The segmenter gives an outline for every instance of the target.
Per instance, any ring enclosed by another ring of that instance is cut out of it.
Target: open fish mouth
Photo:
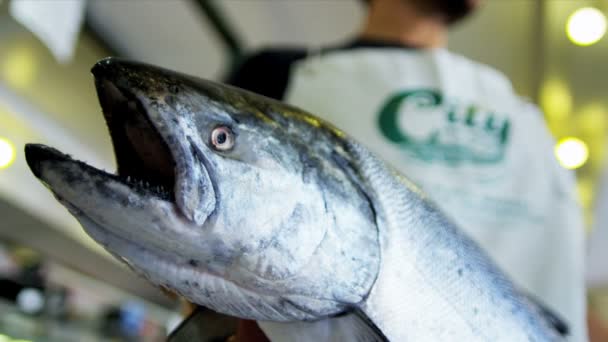
[[[107,58],[96,63],[92,70],[99,100],[113,144],[117,165],[117,173],[111,174],[94,168],[46,146],[30,144],[26,146],[26,159],[31,169],[57,196],[69,201],[62,191],[70,192],[76,200],[70,202],[77,207],[88,190],[119,201],[118,194],[112,195],[112,189],[101,186],[103,180],[119,182],[135,193],[146,194],[133,205],[153,199],[160,199],[173,203],[184,218],[199,226],[214,212],[216,203],[215,190],[209,172],[210,163],[205,155],[205,144],[196,127],[195,113],[187,108],[174,106],[178,95],[188,98],[190,89],[184,77],[170,71],[140,63],[111,58]],[[75,187],[77,181],[88,183],[88,187]],[[99,200],[89,196],[88,204]],[[126,196],[125,187],[118,192]]]
[[[74,159],[69,155],[63,153],[51,147],[40,144],[27,144],[25,148],[26,158],[29,166],[35,175],[48,185],[46,178],[42,171],[43,167],[46,163],[51,167],[58,165],[63,165],[70,164],[78,169],[81,174],[81,179],[75,179],[73,174],[65,178],[66,180],[70,179],[76,181],[83,179],[86,177],[116,182],[126,186],[134,192],[147,196],[152,196],[165,201],[170,202],[174,202],[174,197],[173,193],[166,185],[154,183],[144,179],[139,179],[127,174],[113,174],[94,167],[82,161]],[[53,184],[48,186],[54,188]]]
[[[118,170],[113,174],[94,167],[71,157],[53,148],[39,144],[27,144],[25,150],[26,159],[29,166],[35,175],[52,188],[45,178],[43,171],[43,166],[48,165],[52,167],[71,164],[82,172],[81,178],[92,177],[98,180],[103,179],[120,183],[126,186],[134,192],[146,196],[150,196],[170,202],[175,202],[176,180],[176,163],[168,145],[155,126],[149,116],[149,109],[130,91],[103,77],[97,77],[95,82],[99,99],[112,141]],[[66,176],[65,181],[78,181]]]
[[[124,88],[120,88],[109,80],[103,78],[95,80],[99,98],[113,144],[117,163],[117,173],[118,179],[126,184],[139,190],[146,190],[166,200],[174,201],[175,175],[175,161],[166,142],[155,127],[148,115],[148,110],[136,96]]]

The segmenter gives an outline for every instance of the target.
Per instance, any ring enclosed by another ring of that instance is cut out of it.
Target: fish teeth
[[[131,186],[135,186],[140,188],[154,193],[163,198],[169,198],[171,193],[169,188],[162,184],[155,183],[145,179],[139,179],[136,177],[129,175],[120,175],[117,177],[125,183]]]

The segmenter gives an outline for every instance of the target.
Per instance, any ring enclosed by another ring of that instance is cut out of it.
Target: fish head
[[[51,148],[39,145],[26,145],[26,157],[32,171],[79,221],[87,233],[107,250],[154,284],[178,293],[192,301],[224,313],[250,319],[283,321],[316,319],[339,313],[366,296],[377,272],[377,236],[362,231],[360,226],[373,226],[373,213],[364,195],[344,168],[348,158],[342,147],[342,133],[293,107],[229,86],[188,76],[145,64],[110,58],[98,62],[92,70],[101,106],[111,135],[117,162],[116,175],[99,170]],[[339,210],[353,220],[351,238],[341,238],[331,233]]]

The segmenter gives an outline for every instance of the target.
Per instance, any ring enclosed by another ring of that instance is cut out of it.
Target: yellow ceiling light
[[[9,85],[17,89],[23,89],[29,86],[34,80],[36,73],[37,66],[33,52],[31,49],[23,46],[16,46],[8,51],[8,53],[2,58],[2,70],[1,70],[3,78]]]
[[[8,167],[14,162],[16,153],[15,154],[15,149],[12,143],[7,139],[0,137],[0,170]]]
[[[555,154],[559,162],[564,168],[571,169],[575,169],[580,167],[587,161],[589,154],[588,148],[586,144],[581,140],[577,138],[573,137],[568,137],[560,140],[555,147]]]
[[[572,109],[572,96],[568,86],[564,81],[556,78],[552,78],[543,83],[540,94],[540,105],[550,121],[559,120],[567,118]]]
[[[567,34],[570,40],[576,45],[585,46],[592,45],[601,39],[605,33],[607,25],[605,15],[599,10],[592,7],[587,7],[576,10],[568,19],[566,29]]]

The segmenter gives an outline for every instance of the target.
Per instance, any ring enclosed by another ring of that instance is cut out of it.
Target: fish
[[[485,252],[459,228],[412,182],[343,131],[303,110],[241,89],[138,62],[109,57],[96,63],[92,69],[98,96],[114,148],[117,165],[116,173],[106,172],[45,145],[26,144],[25,156],[32,173],[50,190],[58,201],[79,221],[85,232],[106,250],[156,286],[173,291],[192,302],[230,316],[255,320],[272,341],[561,341],[568,326],[548,308],[523,292],[499,269]]]

